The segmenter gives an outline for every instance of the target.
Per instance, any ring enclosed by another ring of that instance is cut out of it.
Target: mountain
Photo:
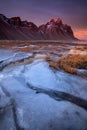
[[[39,26],[39,27],[32,22],[24,21],[22,21],[20,17],[16,17],[8,18],[2,14],[0,14],[0,39],[17,40],[76,40],[76,38],[74,36],[71,26],[67,25],[68,24],[63,24],[62,20],[63,19],[59,18],[56,20],[52,19],[48,22],[45,24]]]

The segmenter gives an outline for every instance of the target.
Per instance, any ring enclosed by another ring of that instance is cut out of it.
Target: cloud
[[[74,33],[77,38],[87,40],[87,30],[85,29],[78,29],[80,30],[75,30]]]
[[[25,19],[30,20],[36,23],[37,24],[42,24],[44,22],[48,21],[48,19],[52,17],[57,18],[58,16],[63,18],[65,24],[66,23],[72,25],[73,28],[87,28],[87,0],[0,0],[0,12],[3,13],[9,17],[16,16],[18,15],[22,17],[22,19]]]

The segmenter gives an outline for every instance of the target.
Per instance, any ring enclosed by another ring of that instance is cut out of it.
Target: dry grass
[[[59,63],[60,68],[64,69],[65,71],[73,74],[76,74],[76,69],[87,69],[87,55],[69,55],[65,57],[60,60]]]
[[[59,65],[57,61],[54,60],[49,57],[45,57],[47,58],[45,60],[49,63],[49,67],[56,69],[59,69]]]
[[[63,58],[64,52],[68,52],[71,50],[68,47],[72,46],[71,45],[64,43],[66,44],[57,43],[54,41],[32,41],[27,40],[23,41],[15,40],[9,40],[11,41],[7,40],[8,41],[1,40],[0,43],[0,48],[3,49],[8,49],[16,51],[29,52],[33,53],[34,55],[38,54],[42,54],[46,55],[46,60],[49,64],[50,67],[57,69],[59,69],[59,66],[62,70],[63,69],[67,72],[74,74],[78,73],[77,72],[77,69],[87,69],[87,55],[79,55],[79,54],[77,55],[75,54],[77,50],[79,50],[83,53],[84,51],[87,52],[87,45],[83,47],[84,46],[76,46],[74,49],[74,55],[72,54],[68,54],[68,56],[64,57]],[[52,57],[56,57],[55,56],[58,58],[60,57],[61,58],[60,60]]]

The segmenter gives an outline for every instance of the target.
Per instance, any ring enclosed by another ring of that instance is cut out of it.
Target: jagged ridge
[[[56,20],[52,19],[48,22],[47,23],[40,26],[39,27],[32,22],[24,21],[22,21],[20,17],[16,17],[8,18],[2,14],[0,14],[0,39],[17,40],[15,39],[24,40],[34,39],[37,40],[76,40],[76,38],[74,36],[71,26],[66,25],[68,24],[63,24],[62,20],[63,19],[59,18]]]

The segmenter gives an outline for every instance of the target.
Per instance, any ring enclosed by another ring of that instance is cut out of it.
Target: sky
[[[64,24],[68,24],[71,25],[72,28],[76,37],[87,40],[87,0],[0,0],[0,13],[6,15],[7,17],[20,16],[22,20],[26,20],[31,21],[38,25],[38,26],[49,21],[52,17],[53,18],[57,19],[55,18],[61,17],[63,20]]]

